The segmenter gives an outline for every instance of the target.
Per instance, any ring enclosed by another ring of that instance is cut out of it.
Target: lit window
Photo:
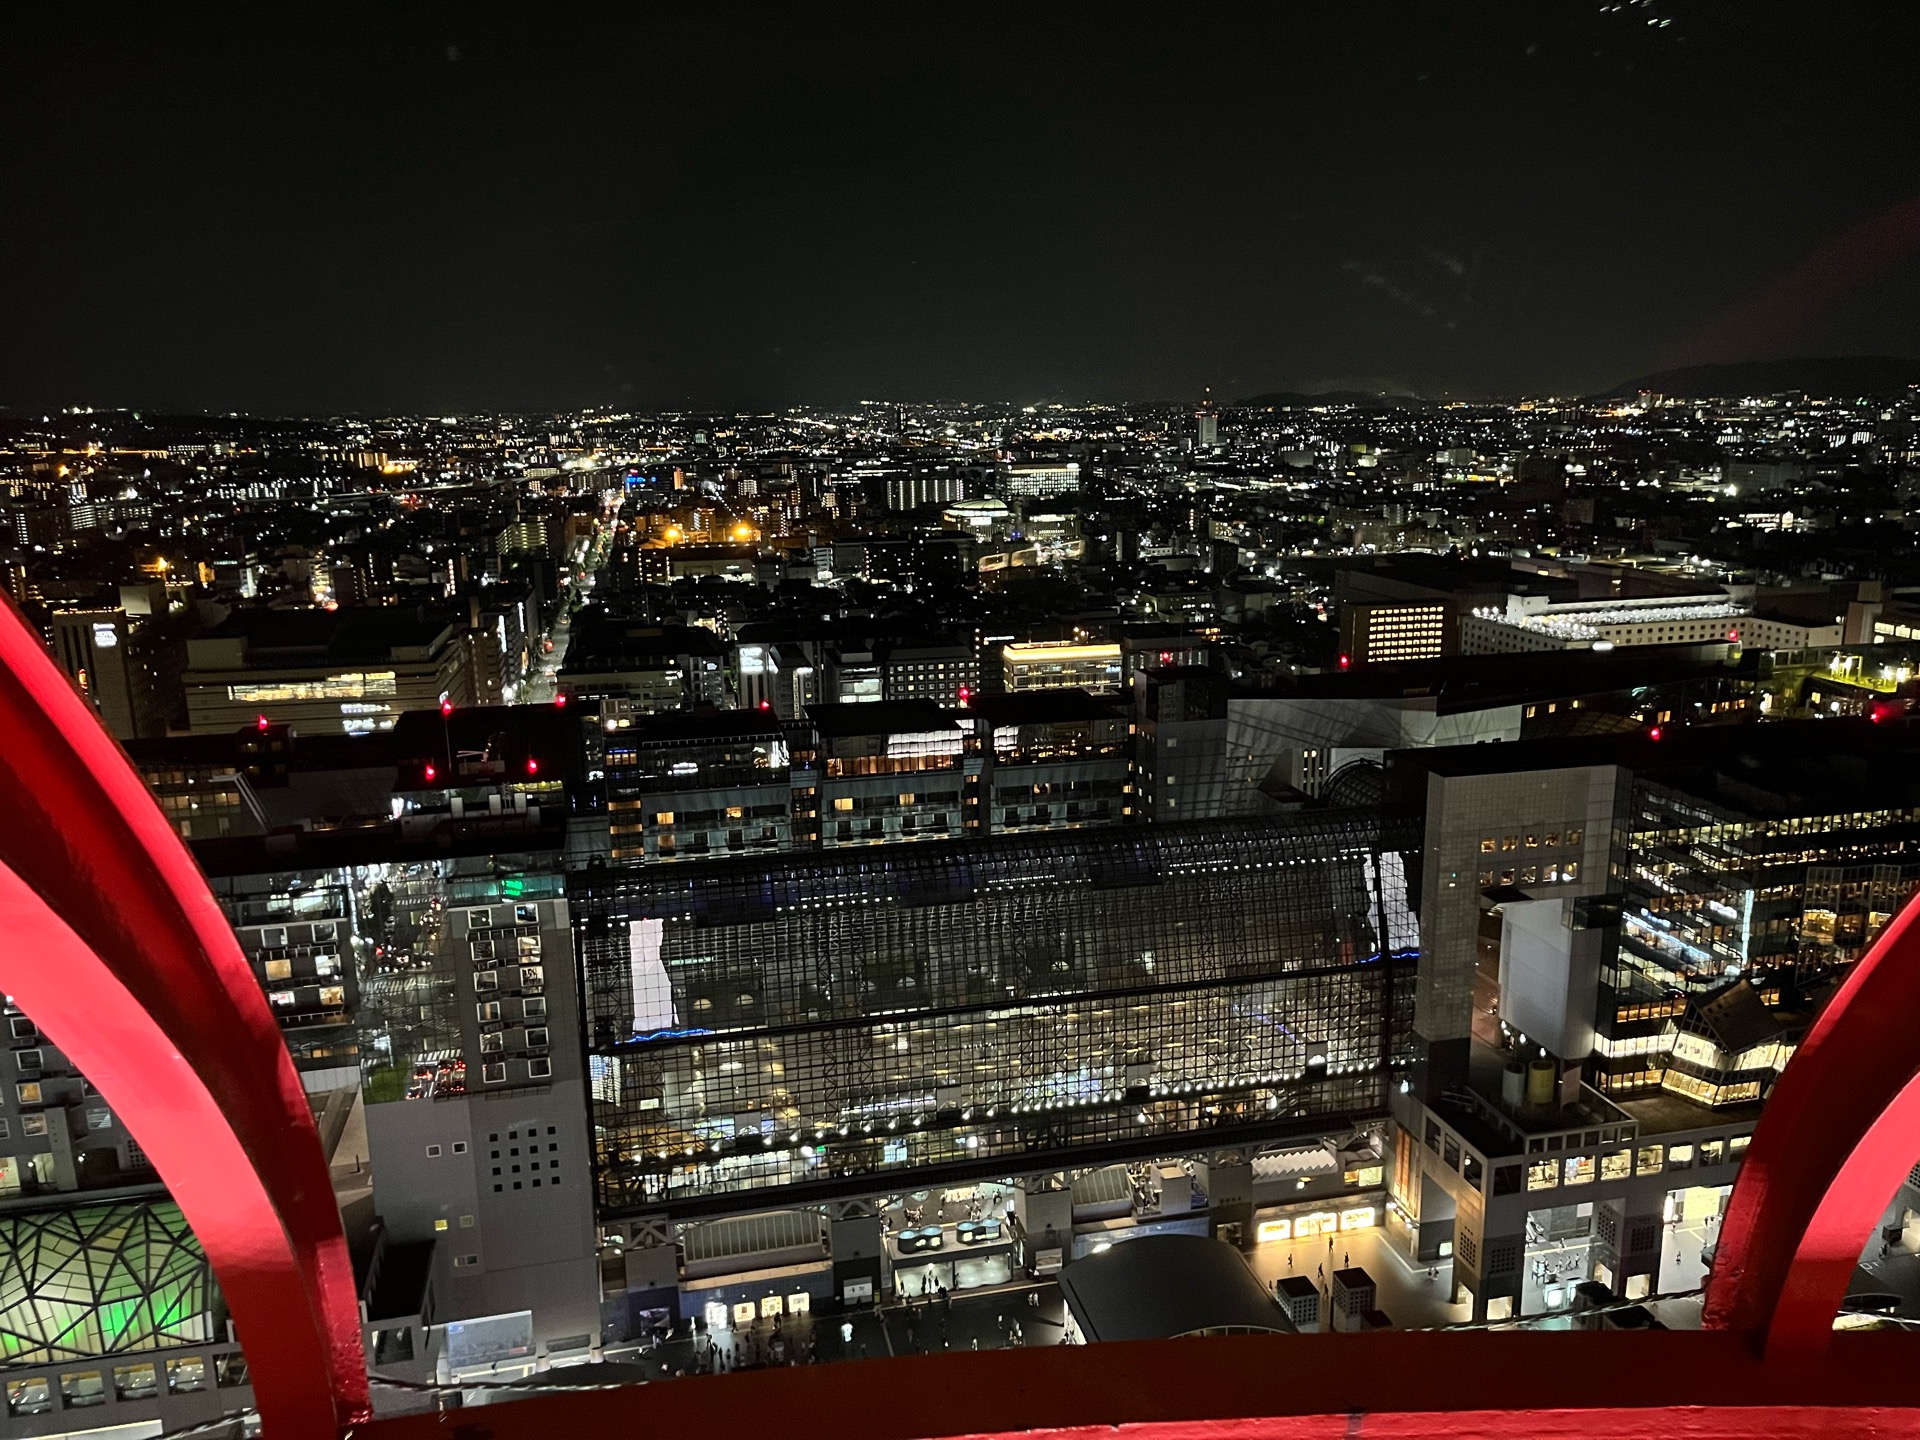
[[[42,1085],[37,1082],[21,1082],[16,1085],[18,1103],[25,1105],[36,1105],[42,1103]]]
[[[834,808],[836,812],[851,812],[855,806],[851,797],[835,797]]]

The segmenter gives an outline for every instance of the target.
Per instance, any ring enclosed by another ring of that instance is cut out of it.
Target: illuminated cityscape
[[[1920,370],[1911,353],[1916,228],[1880,180],[1842,207],[1766,170],[1768,204],[1846,216],[1728,252],[1722,281],[1672,237],[1649,239],[1634,284],[1567,279],[1629,249],[1614,210],[1675,206],[1631,136],[1567,171],[1579,204],[1521,180],[1416,214],[1308,155],[1282,203],[1259,143],[1100,100],[1071,120],[1023,54],[979,98],[1032,98],[1031,135],[911,90],[986,73],[954,54],[875,80],[822,38],[746,42],[725,117],[680,35],[644,125],[601,93],[618,74],[572,39],[405,21],[380,62],[328,30],[306,58],[269,62],[270,35],[148,37],[191,79],[247,55],[284,80],[292,119],[243,87],[303,199],[232,179],[251,140],[235,132],[138,221],[208,328],[160,312],[153,270],[97,241],[111,315],[44,236],[5,242],[73,313],[22,300],[43,347],[0,368],[0,588],[53,692],[17,657],[0,705],[113,741],[73,774],[130,790],[8,792],[23,835],[52,815],[55,867],[141,917],[105,942],[44,882],[23,881],[101,959],[148,975],[144,1015],[228,995],[267,1037],[232,1054],[280,1075],[289,1151],[321,1150],[349,1265],[329,1277],[377,1425],[576,1387],[690,1390],[696,1377],[835,1364],[849,1395],[931,1352],[1056,1350],[1165,1339],[1466,1330],[1493,1345],[1539,1334],[1723,1329],[1721,1251],[1781,1089],[1824,1049],[1828,1085],[1907,1062],[1824,1042],[1920,891]],[[207,1203],[89,1045],[134,1031],[102,1001],[99,1035],[41,1012],[16,953],[0,1018],[0,1437],[293,1434],[226,1247],[189,1224]],[[1428,83],[1589,95],[1701,125],[1697,55],[1801,54],[1677,5],[1631,0],[1496,33],[1514,56],[1456,53],[1427,19],[1368,56],[1315,21],[1296,36],[1428,95],[1399,113],[1490,166],[1506,123],[1476,98],[1443,126]],[[1920,1165],[1837,1257],[1823,1333],[1920,1325]],[[131,196],[153,77],[118,38],[85,85],[128,153],[99,157],[39,121],[18,193],[41,193],[55,155]],[[159,820],[134,852],[188,857],[171,881],[214,989],[156,940],[169,921],[76,838],[81,805]],[[286,238],[285,259],[206,273],[212,187],[236,184]],[[1319,141],[1407,186],[1435,173],[1360,119]],[[317,139],[303,129],[338,66],[387,110]],[[236,1123],[208,1160],[280,1203],[267,1159]],[[583,111],[542,121],[519,89],[547,57]],[[1227,194],[1272,232],[1273,264],[1303,298],[1272,296]],[[1136,93],[1186,69],[1086,40]],[[218,117],[191,95],[156,109],[156,135],[205,137]],[[1860,40],[1809,54],[1815,94],[1840,94]],[[153,1079],[192,1131],[233,1097],[196,1110],[160,1046]],[[1714,195],[1689,225],[1739,230],[1742,204]],[[1739,155],[1709,162],[1729,194],[1762,172]],[[6,711],[20,755],[53,755],[44,734]],[[1515,238],[1584,215],[1590,240]],[[1185,216],[1148,208],[1172,184],[1199,191]],[[1877,97],[1880,137],[1913,105]],[[1349,93],[1302,77],[1302,105]],[[51,923],[3,946],[65,943]],[[1860,118],[1820,131],[1840,155]]]

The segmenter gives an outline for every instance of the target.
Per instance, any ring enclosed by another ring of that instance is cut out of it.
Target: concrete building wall
[[[1617,766],[1593,766],[1522,772],[1429,777],[1421,920],[1422,961],[1416,986],[1415,1028],[1429,1043],[1455,1046],[1461,1063],[1471,1027],[1474,983],[1479,951],[1484,891],[1514,886],[1563,910],[1570,901],[1605,891],[1611,831],[1624,777]],[[1578,880],[1541,881],[1538,877],[1549,864],[1562,868],[1568,861],[1578,865]],[[1531,866],[1536,879],[1522,881]]]

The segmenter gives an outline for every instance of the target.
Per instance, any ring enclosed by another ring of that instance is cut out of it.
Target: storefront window
[[[1558,1162],[1549,1160],[1529,1164],[1527,1171],[1527,1190],[1534,1191],[1555,1188],[1558,1183]]]
[[[1622,1149],[1603,1156],[1600,1165],[1600,1177],[1604,1180],[1626,1179],[1631,1175],[1632,1151]]]
[[[1595,1165],[1593,1156],[1570,1156],[1564,1161],[1563,1184],[1570,1186],[1589,1183],[1594,1179]]]
[[[1636,1169],[1638,1174],[1645,1175],[1662,1172],[1665,1149],[1659,1145],[1642,1146],[1637,1152]]]

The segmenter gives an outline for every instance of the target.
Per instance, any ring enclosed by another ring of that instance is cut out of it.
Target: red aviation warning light
[[[443,698],[440,703],[440,713],[445,717],[450,717],[453,712],[454,706],[449,698]]]
[[[531,776],[539,774],[539,763],[535,757],[529,756],[526,763],[527,773]]]
[[[1338,668],[1343,671],[1347,670],[1351,668],[1352,660],[1349,654],[1343,653],[1338,656]]]
[[[773,707],[770,700],[762,699],[758,704],[757,709],[763,712],[771,711]]]
[[[562,693],[556,693],[553,702],[556,708],[564,709],[567,704],[567,697]]]
[[[438,772],[436,767],[429,761],[424,768],[424,777],[426,781],[431,782],[436,780]]]
[[[263,713],[257,717],[256,725],[259,732],[264,734],[270,729],[270,723],[267,717]]]
[[[1648,731],[1648,738],[1653,741],[1657,742],[1661,740],[1663,735],[1663,731],[1662,727],[1658,725],[1653,725]]]

